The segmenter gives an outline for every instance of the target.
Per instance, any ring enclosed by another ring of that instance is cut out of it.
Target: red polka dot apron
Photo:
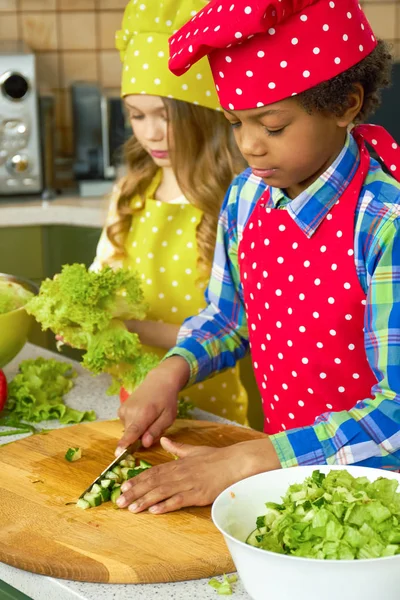
[[[368,136],[368,141],[375,146],[389,137],[392,146],[394,142],[384,129],[362,126],[353,131],[359,145],[361,159],[359,168],[344,193],[332,208],[311,238],[307,237],[286,210],[268,208],[269,190],[260,198],[245,228],[239,248],[239,264],[248,324],[250,345],[255,375],[260,390],[265,418],[263,430],[271,435],[284,430],[313,424],[316,417],[326,412],[348,410],[359,400],[371,396],[371,388],[377,382],[365,355],[363,331],[366,297],[357,277],[354,260],[354,233],[355,211],[362,187],[370,165],[370,157],[362,140]]]

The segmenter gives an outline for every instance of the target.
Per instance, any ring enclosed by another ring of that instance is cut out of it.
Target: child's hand
[[[147,509],[154,514],[170,512],[188,506],[204,506],[212,503],[221,492],[234,483],[249,476],[262,472],[280,468],[280,464],[272,444],[268,438],[240,443],[223,448],[214,448],[206,446],[194,446],[175,443],[166,438],[161,438],[161,444],[166,451],[179,457],[179,459],[162,465],[155,466],[123,484],[121,488],[124,494],[116,501],[120,508],[128,507],[131,512],[140,512]]]
[[[117,456],[126,448],[140,438],[145,447],[151,446],[175,420],[177,412],[178,394],[186,383],[189,377],[189,365],[184,359],[178,356],[173,356],[160,364],[148,374],[144,381],[120,408],[118,414],[125,427],[125,432],[119,443],[115,453]]]

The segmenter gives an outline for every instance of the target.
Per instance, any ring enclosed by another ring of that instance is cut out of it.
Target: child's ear
[[[341,116],[337,118],[337,123],[338,127],[347,127],[356,120],[357,115],[359,114],[362,108],[364,100],[364,90],[361,84],[356,83],[354,86],[353,92],[349,94],[346,109]]]

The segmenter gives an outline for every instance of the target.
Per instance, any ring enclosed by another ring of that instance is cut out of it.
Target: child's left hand
[[[122,487],[123,494],[117,501],[118,507],[127,508],[133,512],[140,512],[146,509],[155,514],[167,513],[187,506],[203,506],[211,504],[220,493],[232,484],[249,476],[262,472],[280,468],[280,464],[274,448],[268,438],[239,443],[223,448],[215,448],[207,446],[194,446],[172,442],[166,438],[161,438],[161,444],[165,450],[177,456],[179,460],[152,467],[136,477],[124,483]]]

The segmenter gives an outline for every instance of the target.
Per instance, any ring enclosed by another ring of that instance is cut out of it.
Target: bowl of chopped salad
[[[243,480],[229,487],[217,497],[212,508],[212,520],[223,535],[244,586],[253,600],[375,600],[380,597],[386,600],[398,600],[400,596],[400,474],[377,469],[348,466],[305,466],[262,473]]]
[[[24,307],[33,296],[38,293],[38,287],[31,281],[18,277],[6,274],[0,273],[0,369],[13,359],[25,344],[28,338],[30,329],[34,320],[32,316],[28,315]]]

